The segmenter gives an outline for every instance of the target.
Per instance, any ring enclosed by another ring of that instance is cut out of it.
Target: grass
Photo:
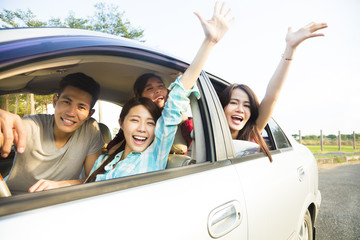
[[[341,163],[346,162],[348,156],[359,156],[360,154],[360,148],[358,147],[354,150],[353,146],[346,145],[342,145],[341,147],[341,151],[339,151],[339,149],[338,145],[324,145],[323,147],[323,151],[321,151],[321,146],[319,145],[305,145],[314,155],[325,154],[327,155],[322,156],[315,156],[315,157],[318,161],[324,159],[334,159],[336,162]],[[330,154],[335,152],[338,153],[343,153],[342,155]]]
[[[357,151],[359,151],[359,149],[353,149],[353,146],[341,146],[341,151],[339,151],[339,149],[337,145],[324,145],[323,147],[323,151],[321,151],[321,146],[319,145],[306,145],[310,150],[313,154],[322,154],[330,152],[338,152],[349,153],[353,153]]]

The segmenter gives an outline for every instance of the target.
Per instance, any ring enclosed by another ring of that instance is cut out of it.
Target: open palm
[[[199,13],[195,12],[195,14],[199,19],[202,25],[205,35],[207,39],[216,43],[220,41],[223,37],[229,28],[229,26],[233,23],[234,19],[234,18],[228,20],[228,17],[232,9],[228,9],[225,13],[226,4],[224,2],[219,10],[219,4],[220,3],[216,2],[213,17],[209,20],[205,20]]]
[[[293,32],[291,27],[289,27],[288,32],[286,37],[286,41],[289,45],[291,47],[295,49],[300,43],[306,39],[314,37],[323,36],[325,35],[321,33],[317,33],[318,30],[328,27],[326,23],[315,23],[313,22],[301,28],[297,31]]]

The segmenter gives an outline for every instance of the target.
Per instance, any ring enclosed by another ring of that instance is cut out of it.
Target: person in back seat
[[[165,86],[165,84],[161,78],[161,77],[152,73],[146,73],[137,78],[134,84],[133,89],[134,93],[136,97],[144,97],[148,98],[154,102],[162,110],[168,97],[169,91]],[[193,122],[192,118],[188,117],[183,113],[182,114],[183,119],[180,126],[181,133],[185,141],[188,149],[191,144],[192,140],[190,135],[193,128]],[[109,154],[113,153],[116,148],[120,146],[124,139],[124,134],[121,128],[113,139],[108,143],[107,148]],[[182,150],[183,154],[187,152]],[[120,118],[119,121],[120,124]]]
[[[100,181],[154,171],[165,169],[170,149],[175,136],[177,126],[182,120],[182,113],[186,111],[190,101],[188,97],[193,92],[197,98],[201,97],[199,91],[196,85],[197,80],[208,57],[212,49],[224,36],[233,20],[227,20],[230,10],[225,11],[225,3],[220,9],[218,1],[216,3],[213,18],[207,21],[196,13],[202,25],[205,34],[205,38],[193,61],[181,77],[169,86],[171,90],[161,114],[158,105],[148,98],[144,97],[135,97],[125,104],[120,115],[120,125],[124,132],[125,140],[123,144],[119,147],[110,155],[105,154],[100,156],[95,163],[91,174],[86,182]]]

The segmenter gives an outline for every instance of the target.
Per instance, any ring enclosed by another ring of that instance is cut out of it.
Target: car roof
[[[14,29],[0,29],[0,95],[12,93],[27,92],[38,94],[50,94],[57,91],[58,83],[65,75],[77,72],[82,72],[94,78],[101,86],[100,99],[120,104],[132,96],[132,86],[137,77],[144,73],[153,73],[160,76],[168,85],[188,67],[187,63],[161,51],[136,41],[108,34],[86,30],[61,28],[18,28]]]
[[[137,47],[142,49],[142,46],[146,46],[146,48],[151,48],[151,46],[147,46],[145,43],[139,44],[139,42],[134,40],[106,33],[81,29],[68,28],[56,27],[25,27],[21,28],[4,28],[0,29],[0,45],[7,42],[28,40],[30,39],[51,37],[62,36],[81,36],[96,37],[100,37],[112,39],[115,39],[122,42],[126,42],[130,45],[138,46]],[[161,51],[160,49],[156,49],[156,51]]]
[[[95,79],[101,86],[100,99],[123,105],[132,95],[132,87],[137,77],[145,73],[153,73],[161,77],[167,86],[174,81],[189,66],[187,62],[168,54],[161,50],[140,42],[105,33],[87,30],[66,28],[13,28],[13,29],[0,29],[0,95],[12,93],[21,93],[50,94],[57,91],[59,81],[68,74],[82,72]],[[227,82],[210,74],[209,74],[213,82],[223,85]]]

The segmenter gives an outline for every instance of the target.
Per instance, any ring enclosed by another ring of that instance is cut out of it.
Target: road
[[[316,237],[317,240],[360,240],[360,163],[354,164],[347,164],[328,166],[319,166],[319,186],[322,196],[322,201],[319,214],[316,225],[317,232]]]

